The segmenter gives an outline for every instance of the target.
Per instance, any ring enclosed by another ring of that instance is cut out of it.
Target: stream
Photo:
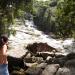
[[[65,53],[74,52],[75,50],[75,42],[73,38],[69,38],[64,40],[58,39],[54,39],[51,37],[49,36],[51,35],[47,35],[43,33],[43,32],[38,30],[36,26],[35,26],[33,21],[31,20],[32,21],[26,20],[25,19],[25,23],[24,25],[21,21],[17,20],[16,25],[15,25],[11,28],[13,28],[17,31],[16,32],[15,36],[14,36],[11,34],[9,38],[9,44],[10,42],[9,46],[11,47],[9,51],[8,49],[8,53],[7,51],[8,55],[16,57],[18,57],[18,58],[24,55],[27,51],[26,46],[29,44],[33,44],[35,42],[39,42],[37,43],[41,42],[46,43],[51,46],[55,48],[63,53]]]

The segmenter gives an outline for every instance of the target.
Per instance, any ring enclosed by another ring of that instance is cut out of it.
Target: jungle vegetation
[[[0,35],[5,33],[9,33],[9,30],[10,32],[11,35],[11,29],[10,31],[9,29],[10,25],[14,25],[15,18],[20,18],[22,19],[24,15],[25,11],[27,13],[29,13],[33,15],[33,20],[35,24],[38,28],[39,29],[43,31],[47,34],[52,33],[58,37],[61,38],[75,37],[75,0],[45,0],[47,1],[39,0],[0,0]]]

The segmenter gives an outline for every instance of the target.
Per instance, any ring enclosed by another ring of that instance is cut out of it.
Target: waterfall
[[[35,42],[41,42],[46,43],[51,46],[59,50],[62,50],[60,51],[64,53],[67,52],[71,51],[69,52],[73,51],[72,47],[74,39],[67,39],[63,41],[64,40],[59,40],[51,38],[50,36],[43,33],[43,32],[38,30],[36,26],[35,26],[33,21],[25,20],[25,24],[24,25],[21,21],[17,21],[16,26],[11,27],[13,28],[17,31],[16,32],[15,36],[14,36],[11,34],[9,38],[9,44],[10,42],[9,46],[12,48],[8,51],[8,55],[14,56],[15,57],[19,57],[25,54],[25,52],[27,52],[26,48],[25,47],[29,44],[31,44]]]

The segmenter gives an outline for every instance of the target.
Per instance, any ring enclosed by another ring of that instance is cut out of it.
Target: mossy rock
[[[15,70],[9,75],[26,75],[24,70],[22,69],[18,70],[20,71]]]

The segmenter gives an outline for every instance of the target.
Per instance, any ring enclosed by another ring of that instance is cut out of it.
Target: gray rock
[[[26,66],[30,68],[30,67],[37,66],[39,64],[37,63],[25,63]]]
[[[24,58],[23,61],[24,59],[24,63],[35,63],[32,61],[32,57],[28,58]]]
[[[40,63],[44,61],[42,57],[38,57],[32,56],[34,57],[24,58],[24,62],[29,63],[36,63],[34,62]]]
[[[53,58],[50,56],[49,55],[46,59],[46,61],[48,61]]]
[[[44,61],[42,57],[37,57],[33,56],[32,59],[33,62],[36,62],[40,63]]]
[[[20,71],[15,70],[14,69],[10,75],[25,75],[25,71],[22,69],[18,70]]]
[[[70,71],[71,70],[65,67],[61,68],[60,67],[56,74],[57,75],[71,75]]]
[[[47,63],[42,63],[40,64],[39,64],[35,67],[39,67],[43,69],[47,66]]]
[[[67,62],[63,65],[69,68],[73,67],[74,69],[75,67],[75,59],[73,59],[66,61]]]
[[[40,75],[42,71],[42,69],[38,67],[30,67],[32,68],[28,68],[25,73],[27,74],[25,75]]]
[[[75,59],[70,59],[72,60],[68,60],[65,64],[64,67],[59,69],[56,75],[75,75]]]
[[[50,64],[52,65],[48,65],[44,70],[41,75],[52,75],[56,74],[57,71],[59,67],[59,64]]]
[[[25,68],[25,66],[22,58],[17,58],[9,56],[8,57],[8,63],[9,61],[8,67],[10,72],[16,69]]]
[[[59,68],[59,69],[56,74],[57,75],[75,75],[75,68],[73,67],[68,68],[66,67],[62,67],[64,68]]]

